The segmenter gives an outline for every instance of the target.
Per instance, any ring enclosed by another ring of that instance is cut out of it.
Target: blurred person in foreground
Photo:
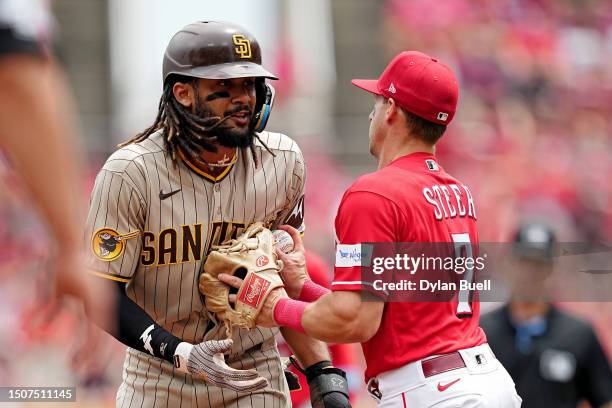
[[[128,407],[176,406],[190,404],[194,406],[285,407],[290,405],[289,392],[275,339],[279,330],[262,328],[226,330],[226,326],[208,309],[198,289],[198,282],[205,260],[213,247],[238,236],[254,223],[261,222],[273,229],[277,224],[289,224],[304,230],[304,199],[305,165],[299,146],[287,135],[264,130],[273,104],[274,90],[265,80],[278,78],[262,66],[260,45],[254,37],[242,27],[228,22],[198,21],[181,28],[170,40],[163,56],[162,72],[163,90],[157,115],[153,124],[126,142],[110,156],[96,177],[85,234],[90,246],[90,272],[101,278],[99,285],[115,287],[119,291],[118,330],[111,333],[127,347],[122,381],[117,393],[117,406]],[[322,369],[332,364],[326,345],[294,330],[282,328],[281,333],[301,363],[320,386],[318,395],[321,400],[329,389],[329,378]],[[339,408],[348,406],[348,393],[341,393],[339,405],[318,405]]]
[[[258,324],[269,327],[280,326],[289,327],[328,342],[345,343],[361,342],[367,366],[365,376],[370,394],[378,401],[380,407],[468,407],[513,408],[521,405],[510,376],[491,352],[479,323],[480,304],[477,298],[460,300],[458,296],[437,302],[414,302],[388,301],[385,293],[364,277],[362,266],[362,243],[439,243],[471,253],[473,245],[478,245],[475,202],[469,188],[443,170],[435,156],[435,146],[454,116],[458,98],[458,83],[451,69],[436,59],[417,51],[405,51],[394,57],[378,80],[353,80],[354,85],[374,94],[374,107],[369,116],[370,151],[378,161],[378,170],[359,178],[345,193],[339,206],[335,222],[337,242],[332,292],[310,280],[304,262],[304,250],[300,235],[291,226],[284,227],[294,239],[294,251],[288,254],[278,253],[285,267],[280,271],[287,291],[271,291],[258,318]],[[241,279],[225,274],[222,281],[239,288]]]
[[[481,322],[493,351],[508,370],[515,382],[525,408],[575,408],[583,400],[587,400],[593,408],[612,407],[612,374],[609,363],[592,326],[588,323],[560,310],[551,303],[547,295],[545,282],[553,271],[556,238],[553,230],[544,224],[534,223],[522,226],[516,233],[512,250],[515,259],[512,265],[512,273],[515,278],[510,303],[483,316]]]
[[[102,326],[111,323],[113,293],[102,288],[93,288],[90,278],[81,274],[84,267],[82,248],[82,221],[84,214],[83,192],[79,187],[82,183],[81,152],[79,148],[72,102],[62,73],[49,53],[52,17],[41,1],[27,0],[0,0],[0,103],[0,149],[4,152],[24,183],[45,220],[56,246],[52,258],[53,278],[47,285],[58,299],[70,295],[83,301],[87,314]]]

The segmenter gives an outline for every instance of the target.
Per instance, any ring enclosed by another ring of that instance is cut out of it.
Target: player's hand
[[[80,253],[68,252],[58,252],[63,255],[58,258],[53,266],[54,272],[53,276],[54,280],[53,295],[55,299],[60,301],[67,297],[71,297],[81,302],[85,309],[86,316],[94,323],[100,327],[106,328],[113,327],[114,321],[116,303],[115,299],[116,293],[113,288],[107,285],[99,285],[98,279],[86,272],[86,264]]]
[[[284,225],[277,228],[287,232],[293,240],[293,251],[285,253],[276,248],[276,253],[278,257],[283,263],[283,267],[280,272],[286,290],[290,298],[295,299],[299,299],[302,288],[305,282],[309,277],[306,267],[305,251],[302,239],[300,233],[294,228],[288,225]]]
[[[36,303],[39,308],[54,311],[45,315],[45,323],[50,323],[63,308],[67,300],[76,301],[84,307],[86,314],[79,313],[75,314],[79,319],[87,317],[97,325],[104,328],[114,327],[114,309],[116,304],[115,299],[116,295],[114,290],[106,285],[99,285],[98,279],[86,272],[86,264],[81,254],[66,248],[59,248],[57,252],[61,254],[50,266],[49,274],[41,275],[37,284],[37,290]]]
[[[87,273],[81,254],[68,248],[60,248],[57,252],[63,254],[52,263],[49,274],[40,275],[37,281],[37,294],[35,302],[30,306],[32,318],[25,321],[26,330],[35,333],[50,327],[59,319],[69,313],[75,318],[75,339],[79,339],[69,353],[71,367],[76,371],[85,372],[94,371],[109,359],[99,359],[108,347],[104,335],[93,323],[98,326],[110,330],[115,327],[114,310],[116,306],[115,291],[107,285],[100,285],[99,279]]]
[[[87,382],[103,376],[107,366],[112,359],[112,355],[118,351],[116,340],[108,334],[84,318],[79,322],[82,327],[75,335],[75,344],[70,353],[71,367],[78,375],[82,382]]]
[[[263,327],[276,327],[280,326],[274,321],[274,309],[278,301],[282,298],[287,298],[289,297],[286,291],[281,287],[277,287],[270,292],[264,301],[264,303],[257,317],[256,324]],[[243,283],[242,279],[236,276],[222,273],[218,275],[218,279],[222,282],[239,290]],[[230,294],[228,297],[230,303],[236,303],[237,294]]]
[[[279,326],[274,319],[274,309],[276,305],[280,299],[289,297],[286,291],[281,287],[279,287],[271,291],[267,298],[265,299],[264,304],[258,316],[256,321],[258,326],[267,327],[277,327]]]
[[[230,338],[225,340],[209,340],[196,345],[183,342],[178,345],[175,354],[175,365],[179,372],[187,373],[202,379],[207,383],[223,388],[227,388],[239,392],[247,393],[263,389],[268,385],[267,379],[262,377],[254,370],[240,370],[232,368],[226,364],[223,353],[230,352],[233,342]]]

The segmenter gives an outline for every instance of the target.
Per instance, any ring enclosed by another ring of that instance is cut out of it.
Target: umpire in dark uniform
[[[523,408],[575,408],[581,400],[586,400],[594,407],[612,408],[612,374],[609,363],[591,325],[556,308],[546,299],[544,282],[552,271],[555,242],[555,235],[551,229],[544,225],[533,224],[522,227],[516,234],[513,249],[515,284],[510,302],[504,306],[482,317],[481,324],[486,333],[489,344],[500,361],[507,369],[516,384],[517,392],[523,399]]]

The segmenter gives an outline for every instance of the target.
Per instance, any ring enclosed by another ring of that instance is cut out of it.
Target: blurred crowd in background
[[[479,200],[479,231],[483,241],[503,241],[522,216],[544,217],[556,226],[565,241],[610,242],[612,235],[612,185],[608,180],[612,164],[610,160],[612,103],[612,3],[605,1],[540,0],[504,0],[486,1],[444,0],[436,2],[436,13],[429,12],[430,1],[388,1],[385,11],[387,22],[388,50],[391,55],[401,49],[424,49],[448,63],[460,74],[461,90],[458,120],[440,146],[440,153],[446,168],[473,187]]]
[[[434,9],[430,0],[387,0],[383,2],[359,0],[362,9],[373,10],[371,28],[356,23],[351,30],[374,30],[375,62],[356,46],[353,58],[362,59],[369,68],[355,66],[351,77],[366,75],[374,78],[391,57],[401,50],[418,49],[442,60],[453,68],[460,79],[460,98],[457,116],[439,145],[438,154],[444,168],[470,186],[477,201],[479,230],[481,242],[505,242],[519,223],[528,220],[545,221],[555,228],[562,242],[612,242],[612,183],[608,180],[612,166],[612,2],[602,0],[436,0]],[[357,92],[348,98],[363,98],[350,114],[327,99],[303,99],[305,84],[299,80],[300,66],[316,65],[316,61],[300,61],[300,53],[283,39],[287,23],[281,14],[276,30],[279,34],[272,64],[263,63],[279,74],[279,98],[273,112],[272,130],[283,131],[298,140],[304,151],[308,173],[306,199],[307,245],[326,259],[331,273],[333,246],[333,217],[342,192],[359,173],[373,170],[376,162],[367,155],[368,108],[372,101]],[[62,359],[47,351],[70,342],[71,321],[67,318],[32,333],[19,322],[27,314],[38,285],[32,277],[49,261],[46,235],[5,162],[0,160],[0,273],[4,282],[0,289],[1,309],[0,330],[7,335],[0,336],[0,385],[28,375],[6,369],[16,347],[6,348],[2,342],[24,348],[44,341],[44,359],[54,362]],[[85,377],[84,383],[103,385],[101,404],[113,404],[124,348],[110,341],[108,367],[95,367]],[[583,302],[561,305],[593,322],[608,354],[612,353],[612,305]],[[317,115],[300,119],[301,133],[286,131],[283,115],[296,116],[295,110],[308,104],[328,106],[331,126],[322,130]],[[113,145],[131,135],[109,130],[106,142],[87,143],[91,157],[89,172],[83,182],[90,183]],[[353,2],[316,1],[331,9],[333,29],[352,26],[348,21],[337,23],[343,8]],[[341,71],[336,73],[330,92],[350,92]],[[349,117],[358,134],[346,134],[347,127],[333,124]],[[354,154],[343,148],[351,138],[361,150]],[[161,76],[158,82],[144,85],[161,92]],[[178,30],[182,24],[165,28],[170,32]],[[335,53],[337,64],[342,64],[340,51]],[[153,112],[147,115],[147,125],[155,118]],[[328,95],[330,90],[318,92],[317,97]],[[191,13],[192,19],[208,17]],[[283,1],[272,2],[281,10]],[[78,106],[87,106],[88,102],[80,100]],[[250,30],[248,22],[237,21]],[[318,22],[313,20],[311,29],[315,30]],[[69,30],[61,24],[58,30]]]
[[[471,186],[478,201],[478,223],[481,242],[506,242],[520,223],[541,221],[553,226],[562,242],[612,242],[612,184],[609,180],[612,168],[612,4],[606,1],[542,0],[497,0],[493,1],[443,0],[436,2],[436,13],[431,13],[429,1],[389,0],[384,9],[386,47],[390,56],[403,49],[422,49],[450,64],[459,75],[461,93],[457,118],[439,144],[438,156],[447,170]],[[561,306],[593,321],[608,354],[612,353],[612,308],[610,303],[566,303]]]

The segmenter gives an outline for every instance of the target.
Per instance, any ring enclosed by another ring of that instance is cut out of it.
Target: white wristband
[[[173,358],[174,360],[174,365],[177,370],[178,371],[185,374],[190,374],[187,367],[187,363],[191,352],[194,346],[191,344],[186,342],[182,342],[177,345]]]

